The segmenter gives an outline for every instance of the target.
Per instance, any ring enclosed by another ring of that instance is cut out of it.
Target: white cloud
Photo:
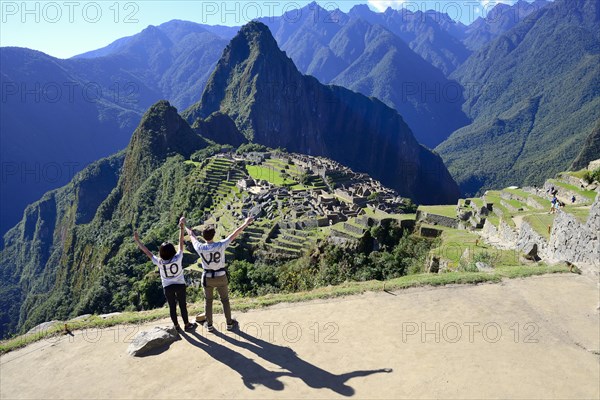
[[[369,4],[374,7],[374,8],[380,12],[384,11],[389,7],[396,9],[397,9],[401,8],[403,3],[407,0],[368,0]]]

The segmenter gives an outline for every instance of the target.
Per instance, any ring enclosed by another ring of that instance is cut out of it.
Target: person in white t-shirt
[[[191,239],[194,248],[200,257],[201,264],[203,269],[202,281],[205,297],[205,313],[206,321],[205,326],[209,332],[214,332],[212,310],[214,294],[214,289],[216,288],[222,303],[223,309],[227,324],[227,330],[233,330],[238,321],[231,318],[231,311],[228,293],[228,281],[225,263],[225,250],[241,233],[253,220],[253,217],[248,217],[243,224],[225,239],[217,242],[214,241],[215,229],[211,227],[204,229],[202,233],[202,237],[205,243],[201,243],[191,229],[186,228],[187,232]]]
[[[176,329],[180,330],[177,318],[177,304],[178,302],[184,323],[185,330],[192,330],[196,324],[189,323],[186,302],[186,286],[182,263],[183,259],[184,238],[185,218],[182,217],[179,222],[180,231],[178,252],[172,243],[164,242],[159,248],[159,258],[147,249],[145,245],[140,241],[138,233],[134,231],[134,239],[139,248],[143,251],[158,268],[162,283],[164,293],[168,303],[170,312],[170,316]]]

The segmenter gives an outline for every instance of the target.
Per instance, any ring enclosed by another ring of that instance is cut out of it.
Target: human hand
[[[187,233],[190,237],[195,237],[195,236],[194,232],[190,229],[191,228],[185,227],[185,229]]]

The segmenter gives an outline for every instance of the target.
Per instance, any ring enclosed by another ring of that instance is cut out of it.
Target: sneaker
[[[179,332],[183,331],[182,330],[180,326],[181,325],[176,324],[178,325],[174,325],[175,330]]]
[[[184,331],[192,331],[196,328],[197,324],[193,323],[188,323],[189,324],[186,324],[184,329],[186,330]]]
[[[227,325],[227,330],[230,331],[234,330],[238,325],[238,321],[234,319],[229,323]]]
[[[212,332],[214,331],[214,327],[211,323],[209,326],[209,324],[205,322],[204,326],[207,330],[208,332]]]

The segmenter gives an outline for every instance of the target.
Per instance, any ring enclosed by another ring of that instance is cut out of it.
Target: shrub
[[[593,171],[587,171],[583,176],[583,180],[588,184],[590,184],[596,181],[596,182],[600,182],[600,168],[597,169]]]

